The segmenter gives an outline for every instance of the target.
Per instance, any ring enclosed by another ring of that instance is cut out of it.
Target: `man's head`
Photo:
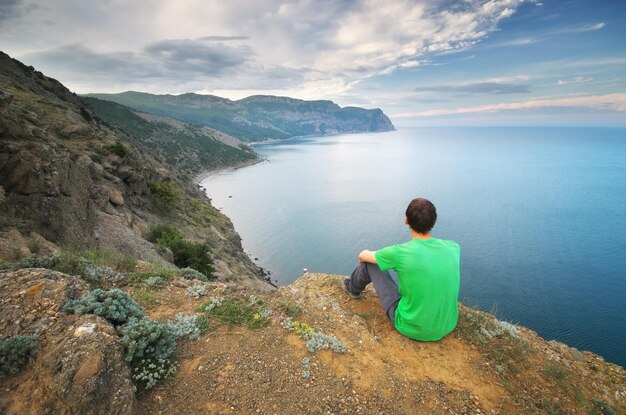
[[[425,234],[429,232],[435,224],[437,217],[436,208],[429,200],[422,198],[416,198],[410,202],[406,210],[406,223],[417,233]]]

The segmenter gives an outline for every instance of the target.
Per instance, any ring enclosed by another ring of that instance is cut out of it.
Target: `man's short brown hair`
[[[416,232],[424,234],[429,232],[435,224],[437,217],[436,208],[429,200],[422,198],[416,198],[410,202],[406,210],[406,216],[410,227]]]

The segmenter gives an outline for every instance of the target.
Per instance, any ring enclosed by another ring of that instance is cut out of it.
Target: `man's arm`
[[[375,255],[376,251],[362,250],[364,251],[361,251],[358,257],[359,262],[365,262],[375,264],[377,263]]]

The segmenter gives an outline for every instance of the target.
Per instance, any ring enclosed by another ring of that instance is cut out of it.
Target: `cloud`
[[[37,4],[31,3],[26,4],[21,0],[2,0],[0,3],[0,28],[5,21],[14,20],[32,11],[37,9],[39,7]]]
[[[586,24],[565,28],[559,31],[558,33],[580,33],[599,30],[603,28],[606,24],[603,22],[597,22],[599,23],[591,24]]]
[[[423,86],[414,88],[414,91],[419,92],[450,92],[463,93],[486,94],[502,94],[525,93],[530,93],[530,86],[526,84],[519,84],[496,82],[475,82],[475,83],[440,85]]]
[[[605,22],[599,22],[597,23],[582,24],[580,25],[563,27],[544,32],[511,39],[489,44],[483,46],[484,48],[513,47],[525,46],[534,44],[554,38],[556,36],[575,33],[582,33],[600,30],[605,27]]]
[[[188,74],[198,73],[202,75],[206,74],[215,75],[241,65],[253,55],[252,49],[248,46],[241,46],[233,47],[224,45],[220,43],[206,43],[196,40],[163,40],[149,44],[142,49],[148,57],[157,61],[166,68],[173,71],[181,71]]]
[[[558,80],[556,84],[558,85],[575,84],[588,82],[593,80],[593,77],[588,77],[586,78],[582,76],[576,76],[576,77],[569,79],[562,80]]]
[[[226,36],[216,35],[212,35],[210,36],[206,36],[198,38],[197,40],[204,41],[228,41],[241,40],[245,40],[249,39],[249,36]]]
[[[435,116],[465,114],[484,113],[490,113],[508,110],[522,110],[554,107],[571,108],[584,108],[613,111],[618,112],[626,112],[626,93],[614,93],[616,94],[599,95],[545,99],[536,99],[507,103],[490,104],[472,107],[468,107],[453,109],[441,109],[431,110],[414,113],[403,113],[397,114],[390,116],[394,118],[429,117]]]
[[[282,87],[300,96],[336,95],[373,76],[418,68],[428,53],[452,51],[472,47],[498,28],[499,22],[511,16],[524,0],[470,0],[462,2],[416,0],[293,0],[288,2],[275,0],[234,0],[212,4],[202,0],[175,2],[164,0],[149,0],[149,4],[125,1],[86,3],[69,0],[34,0],[46,5],[46,9],[32,10],[28,21],[55,21],[55,27],[29,25],[25,19],[8,19],[11,46],[8,51],[81,92],[103,88],[107,71],[126,77],[112,79],[118,87],[143,85],[143,89],[153,92],[187,92],[180,88],[212,89],[277,89],[281,80],[286,80]],[[89,88],[85,69],[93,72],[98,81]],[[90,63],[88,59],[109,64],[103,68]],[[124,61],[131,67],[125,70],[116,67]],[[69,56],[69,49],[80,56]],[[66,58],[65,67],[59,63]]]

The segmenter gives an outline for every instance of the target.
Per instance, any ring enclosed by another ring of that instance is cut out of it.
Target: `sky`
[[[383,109],[396,126],[467,125],[555,125],[626,126],[626,1],[622,0],[414,0],[301,0],[289,1],[267,0],[142,0],[0,0],[0,50],[62,82],[75,93],[141,91],[160,94],[201,93],[237,99],[256,94],[281,95],[304,99],[330,99],[343,106],[349,105]]]

